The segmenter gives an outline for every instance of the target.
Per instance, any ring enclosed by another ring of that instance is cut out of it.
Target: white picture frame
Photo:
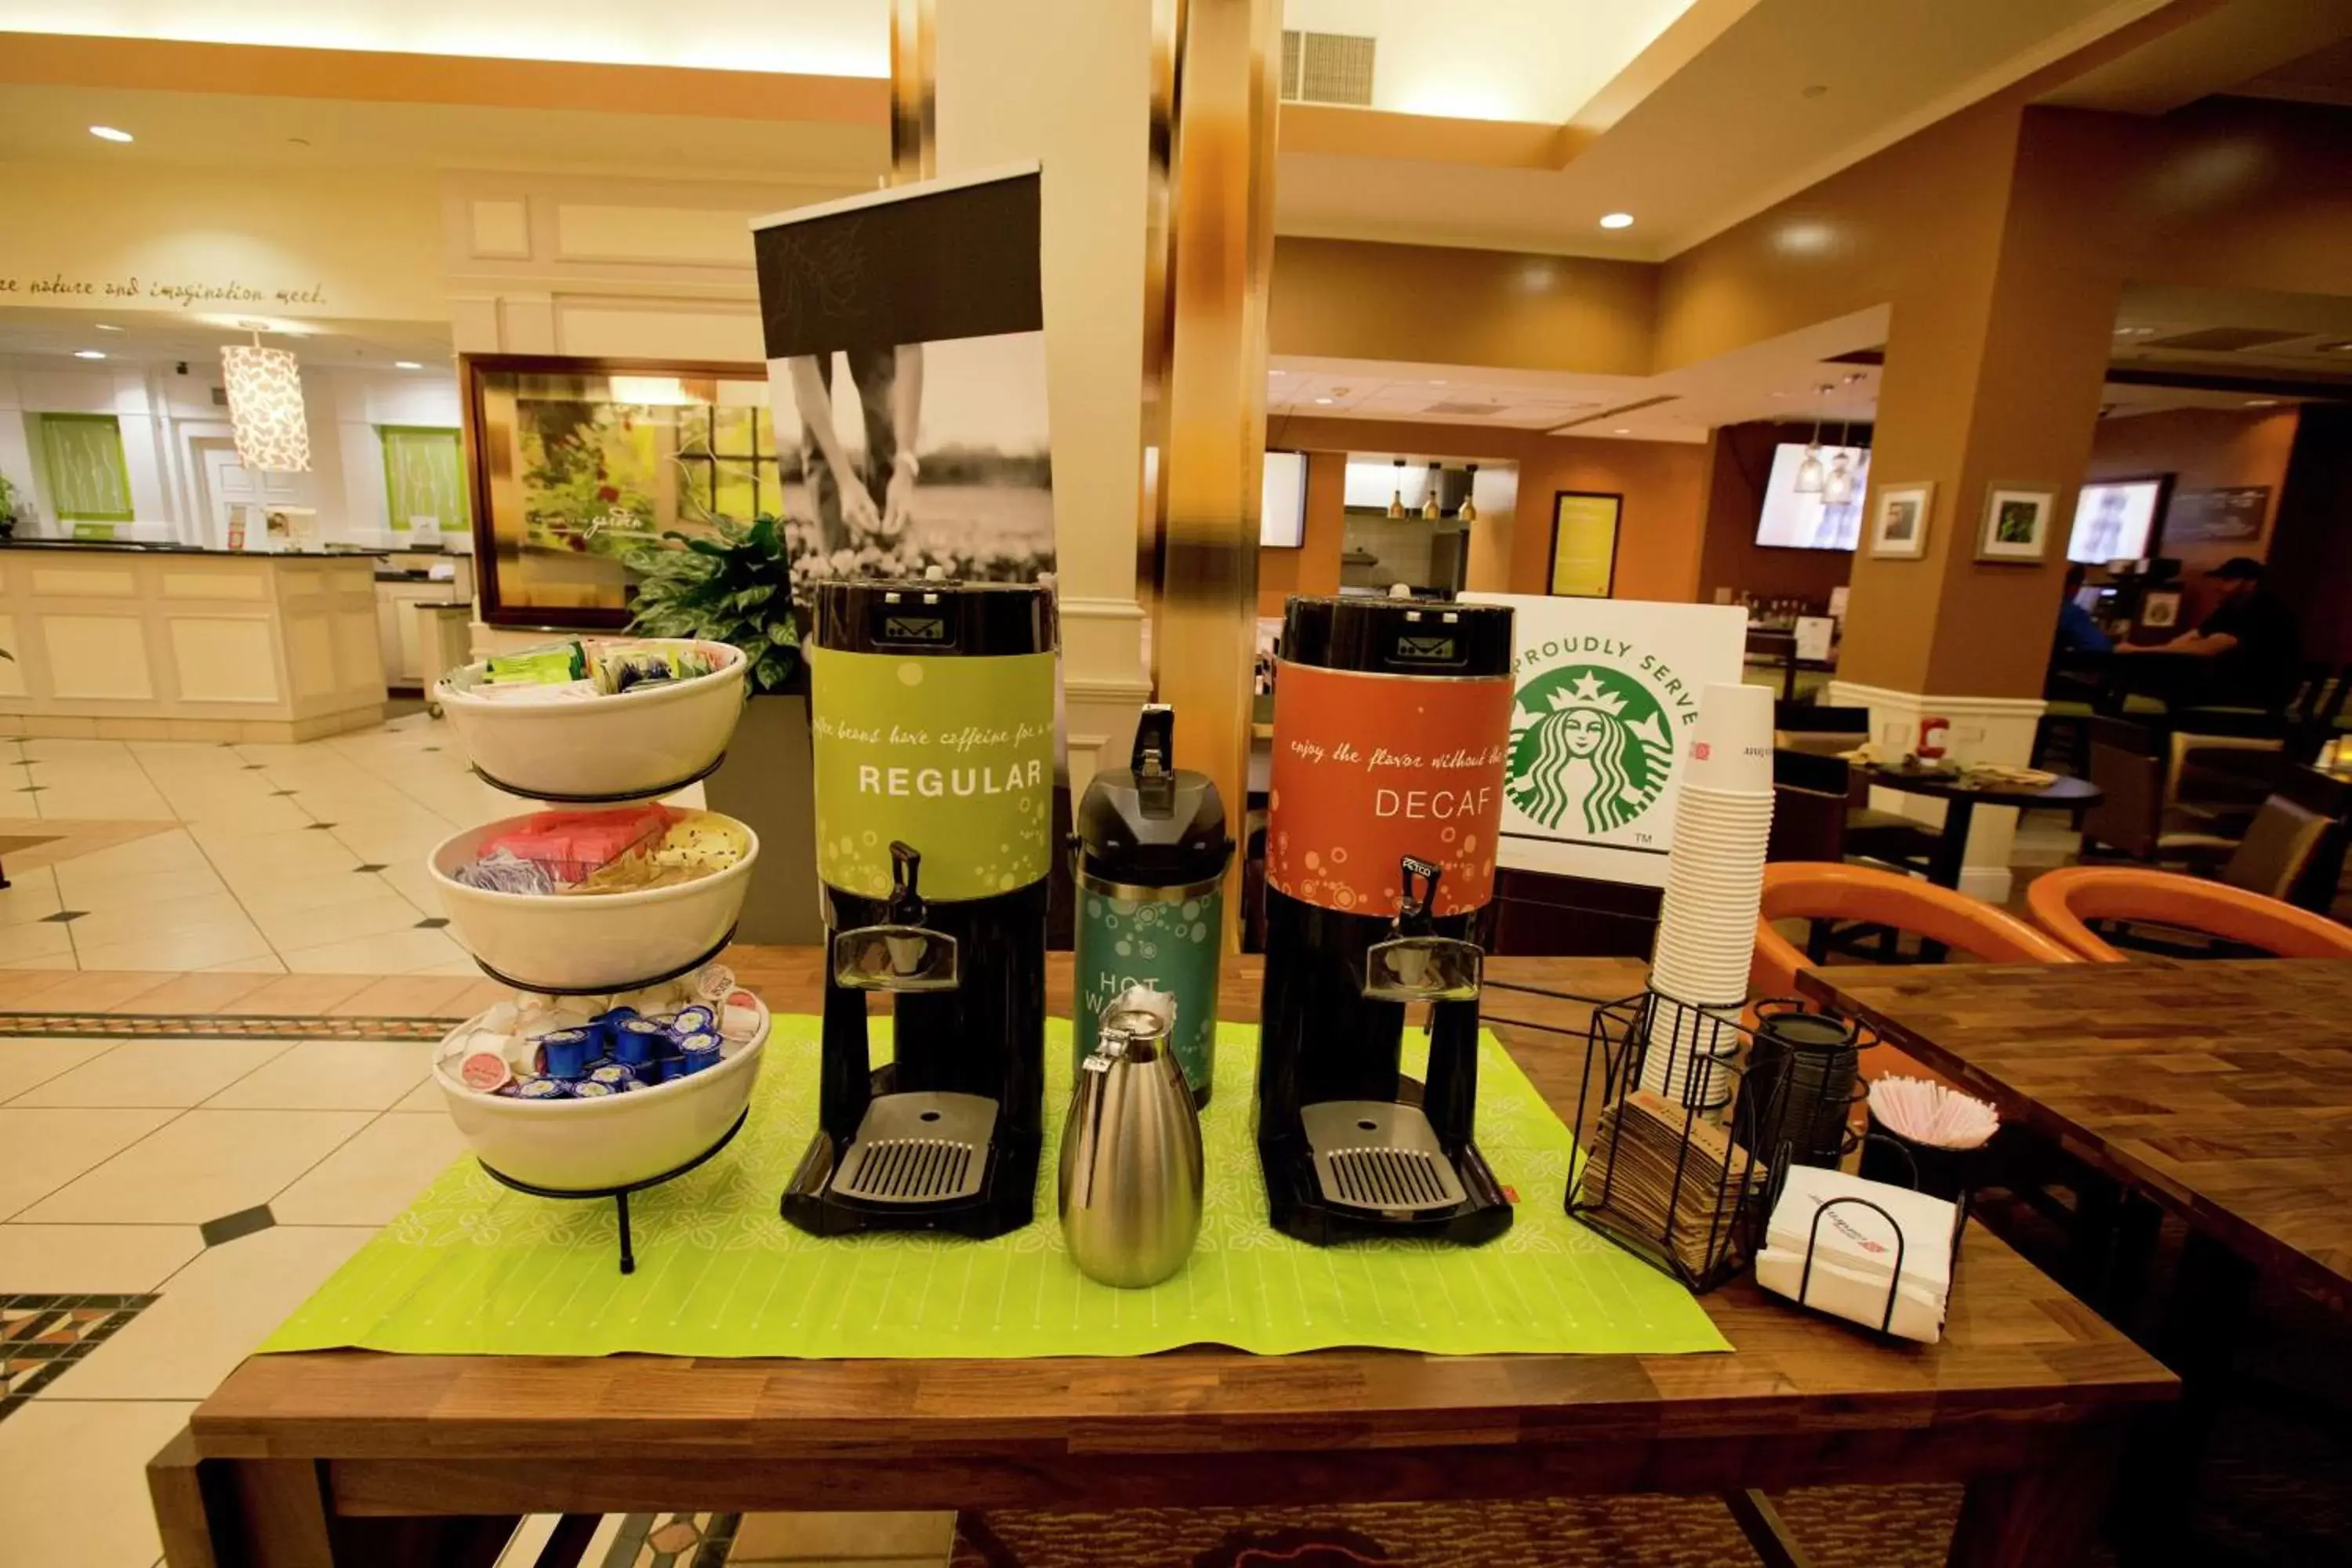
[[[1924,556],[1933,513],[1934,483],[1928,481],[1883,486],[1878,492],[1872,513],[1870,553],[1875,558],[1915,559]]]
[[[1988,489],[1976,555],[1979,561],[2037,563],[2046,559],[2053,518],[2056,510],[2057,491],[2049,488],[1995,484]]]

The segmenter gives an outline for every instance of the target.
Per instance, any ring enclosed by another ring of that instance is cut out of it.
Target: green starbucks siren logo
[[[1603,666],[1573,663],[1547,671],[1519,689],[1516,697],[1505,793],[1522,813],[1547,827],[1604,836],[1640,818],[1658,798],[1670,772],[1674,750],[1666,717],[1656,697],[1631,673]]]

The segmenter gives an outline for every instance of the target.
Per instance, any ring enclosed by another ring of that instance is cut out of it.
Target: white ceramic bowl
[[[460,884],[451,873],[479,858],[479,847],[488,837],[529,820],[520,816],[467,829],[438,845],[426,862],[455,937],[498,976],[523,989],[559,993],[604,992],[630,988],[686,969],[719,948],[738,919],[759,853],[759,841],[749,827],[728,817],[747,837],[747,852],[735,865],[689,882],[629,892],[564,896],[488,891]]]
[[[475,692],[487,667],[479,661],[442,678],[432,696],[454,727],[472,763],[492,782],[514,794],[548,800],[644,798],[669,792],[699,775],[724,753],[740,714],[749,664],[743,653],[730,645],[680,639],[631,639],[725,649],[728,660],[709,675],[591,699],[538,703],[498,700]]]
[[[758,1026],[748,1042],[731,1043],[719,1065],[652,1088],[595,1100],[540,1101],[478,1093],[466,1088],[456,1073],[481,1018],[470,1020],[445,1038],[433,1072],[453,1119],[482,1163],[508,1177],[534,1186],[564,1191],[596,1190],[631,1184],[673,1171],[711,1147],[743,1111],[757,1078],[772,1019],[762,1003]]]

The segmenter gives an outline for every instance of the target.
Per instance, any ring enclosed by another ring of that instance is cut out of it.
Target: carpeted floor
[[[1754,1563],[1756,1558],[1722,1503],[1712,1498],[1598,1498],[1526,1503],[1383,1504],[1300,1510],[1275,1518],[1259,1510],[1137,1510],[1088,1515],[1003,1512],[961,1517],[955,1568],[1097,1568],[1108,1564],[1181,1568],[1542,1568],[1605,1563],[1637,1568],[1685,1568]],[[1961,1497],[1958,1487],[1811,1488],[1774,1500],[1814,1568],[1900,1568],[1943,1563]]]

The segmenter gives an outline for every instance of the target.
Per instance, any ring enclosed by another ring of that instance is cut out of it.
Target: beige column
[[[2019,189],[1977,253],[1921,279],[1895,302],[1873,455],[1871,507],[1883,489],[1927,480],[1936,484],[1926,554],[1914,561],[1873,556],[1867,514],[1852,581],[1846,635],[1832,700],[1871,707],[1874,738],[1900,750],[1925,715],[1951,721],[1948,742],[1962,760],[2024,764],[2030,756],[2060,599],[2075,494],[2089,457],[2117,307],[2118,283],[2080,262],[2058,217],[2021,168]],[[2046,547],[2039,562],[2021,563],[1979,558],[1988,494],[1996,487],[2048,490],[2054,499]],[[1961,890],[1998,901],[2008,897],[2014,811],[1989,808],[1976,813]],[[1941,804],[1877,790],[1874,804],[1938,821]]]
[[[996,0],[992,5],[943,4],[935,9],[936,174],[948,177],[1033,160],[1042,163],[1043,275],[1064,678],[1073,791],[1082,791],[1097,767],[1126,761],[1138,707],[1150,697],[1137,586],[1137,545],[1144,441],[1142,423],[1151,7],[1142,0]]]

